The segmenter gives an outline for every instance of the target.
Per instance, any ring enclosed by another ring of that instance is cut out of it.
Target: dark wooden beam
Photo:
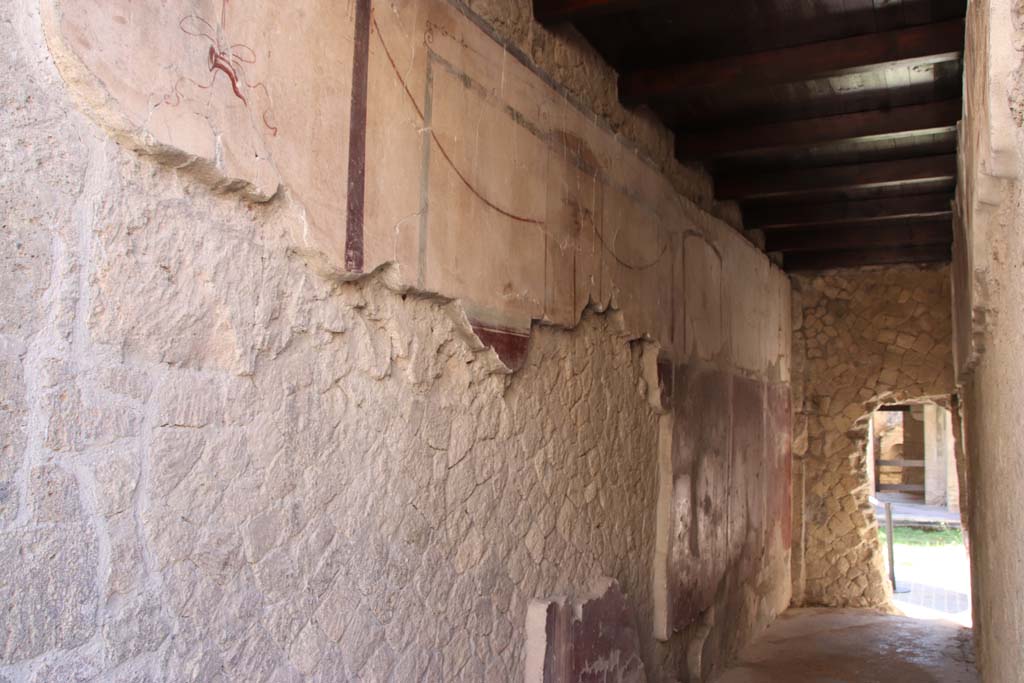
[[[907,263],[944,263],[950,261],[950,245],[928,245],[924,246],[893,247],[828,251],[800,252],[784,255],[783,268],[788,271],[826,270],[831,268],[858,267],[872,265],[891,265]]]
[[[957,99],[918,105],[778,123],[742,126],[703,132],[676,133],[676,155],[683,160],[711,159],[743,152],[845,141],[853,141],[871,139],[892,139],[916,133],[932,133],[953,130],[961,115],[961,101]]]
[[[882,231],[903,226],[917,226],[925,224],[943,222],[952,222],[952,211],[944,214],[938,214],[934,216],[891,218],[867,221],[851,221],[838,223],[812,224],[764,229],[763,233],[766,237],[769,235],[784,234],[796,231],[814,231],[819,232],[856,231],[860,230],[865,231],[877,230]]]
[[[666,4],[670,0],[534,0],[534,16],[540,23],[549,24],[598,16],[603,16]]]
[[[819,251],[837,249],[857,249],[879,247],[898,247],[903,246],[949,244],[953,238],[951,220],[921,223],[901,223],[890,225],[854,228],[836,226],[828,229],[808,229],[804,228],[769,232],[766,237],[765,251],[795,252],[800,251]]]
[[[741,199],[793,195],[830,190],[842,190],[899,185],[903,186],[917,183],[953,179],[956,173],[956,155],[938,155],[903,160],[811,168],[726,176],[715,181],[715,196],[719,199]]]
[[[619,86],[620,99],[627,104],[636,104],[697,91],[751,87],[805,81],[897,65],[915,66],[957,59],[962,52],[964,41],[964,23],[963,18],[904,29],[870,34],[838,40],[821,42],[716,60],[637,70],[621,74]]]
[[[766,229],[785,228],[805,225],[809,226],[844,222],[882,220],[899,218],[938,217],[951,214],[951,196],[947,194],[925,194],[876,199],[810,204],[792,204],[744,207],[744,224],[751,229]]]

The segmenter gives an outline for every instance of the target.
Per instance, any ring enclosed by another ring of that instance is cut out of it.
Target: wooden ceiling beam
[[[845,141],[894,138],[910,134],[953,130],[961,116],[961,101],[957,99],[917,105],[778,123],[743,126],[700,132],[676,133],[676,155],[683,160],[700,160],[717,158],[743,152]]]
[[[787,271],[812,271],[848,267],[858,267],[874,265],[891,265],[909,263],[944,263],[949,261],[951,248],[949,244],[935,245],[820,251],[796,252],[784,255],[783,268]]]
[[[725,176],[715,181],[715,196],[719,199],[747,199],[793,195],[832,190],[833,191],[898,185],[905,186],[917,183],[953,179],[956,174],[956,155],[936,155],[893,161],[798,169]]]
[[[619,83],[620,99],[626,104],[640,104],[656,99],[683,95],[687,92],[750,87],[806,81],[898,65],[922,65],[957,59],[962,53],[964,42],[964,19],[957,19],[892,31],[882,32],[708,61],[636,70],[622,74]]]
[[[536,20],[544,24],[550,24],[581,19],[598,16],[604,16],[667,4],[667,0],[533,0],[534,16]]]
[[[863,230],[867,231],[892,229],[907,225],[918,225],[942,222],[952,222],[952,212],[927,216],[907,217],[898,217],[860,221],[852,221],[822,224],[804,224],[779,228],[761,229],[765,236],[783,234],[800,231],[819,232],[854,231]]]
[[[772,229],[860,221],[888,220],[902,218],[940,217],[951,214],[951,198],[949,194],[923,194],[876,199],[810,204],[793,204],[743,207],[744,225],[749,229]]]
[[[770,232],[766,237],[766,251],[792,252],[881,247],[900,247],[904,246],[949,244],[952,239],[952,228],[951,219],[921,223],[902,223],[890,225],[851,228],[845,227],[834,227],[830,229],[797,229]]]

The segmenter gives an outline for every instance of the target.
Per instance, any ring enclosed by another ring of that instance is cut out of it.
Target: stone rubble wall
[[[627,334],[620,313],[587,311],[575,330],[535,324],[523,366],[511,376],[471,332],[461,302],[398,288],[388,267],[357,282],[339,282],[316,272],[294,252],[294,208],[282,197],[260,204],[212,191],[204,184],[118,146],[71,104],[44,44],[36,2],[17,0],[0,8],[1,241],[0,354],[0,682],[87,681],[522,680],[527,609],[531,599],[578,593],[603,576],[616,578],[634,611],[649,679],[686,679],[686,656],[707,641],[705,671],[740,645],[730,633],[757,633],[789,597],[784,544],[777,536],[760,535],[745,548],[758,553],[740,578],[726,567],[704,621],[654,640],[654,562],[658,529],[655,518],[662,411],[653,405],[649,359],[659,354],[654,344]],[[687,334],[692,356],[729,374],[785,388],[788,377],[788,284],[750,245],[737,236],[687,254]],[[764,490],[784,490],[786,475],[776,468],[762,473]],[[775,311],[786,326],[778,332],[764,310]],[[690,519],[682,508],[672,524]]]
[[[60,131],[69,139],[52,156],[51,129],[19,127],[18,142],[41,168],[23,179],[51,189],[47,197],[15,204],[4,272],[25,295],[5,301],[3,337],[6,435],[0,559],[5,557],[0,588],[5,636],[0,654],[0,680],[212,681],[367,680],[515,680],[521,678],[523,615],[532,596],[572,591],[600,574],[618,577],[644,621],[649,624],[656,424],[639,372],[639,347],[622,337],[616,315],[589,316],[574,333],[546,327],[536,330],[526,365],[514,376],[496,373],[493,354],[471,349],[453,303],[394,294],[378,280],[338,286],[312,275],[299,260],[287,255],[274,209],[251,209],[207,195],[99,140],[80,122],[62,117]]]
[[[870,494],[866,458],[867,425],[872,411],[880,404],[930,400],[947,404],[953,391],[949,267],[896,266],[838,270],[793,277],[794,511],[793,592],[795,604],[862,607],[886,605],[890,592],[877,537],[877,522],[868,498]]]

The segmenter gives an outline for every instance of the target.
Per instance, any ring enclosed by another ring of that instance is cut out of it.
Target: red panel
[[[685,628],[712,604],[717,586],[727,567],[728,480],[730,464],[730,401],[732,386],[731,376],[716,369],[681,365],[676,372],[677,389],[673,447],[673,532],[669,550],[668,575],[672,625],[678,629]]]
[[[770,465],[769,473],[770,483],[768,490],[768,519],[780,526],[785,547],[791,549],[792,541],[792,413],[790,387],[784,384],[772,384],[767,387],[768,411],[768,438]]]

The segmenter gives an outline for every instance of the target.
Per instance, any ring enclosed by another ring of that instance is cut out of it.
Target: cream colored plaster
[[[968,526],[972,565],[973,621],[978,650],[978,666],[984,681],[1014,680],[1020,676],[1024,636],[1024,542],[1024,528],[1019,510],[1019,492],[1024,484],[1020,454],[1024,449],[1020,421],[1024,372],[1020,342],[1024,335],[1024,312],[1021,308],[1021,218],[1024,214],[1024,193],[1021,189],[1021,125],[1024,101],[1021,49],[1024,44],[1024,16],[1019,3],[1008,0],[980,0],[969,4],[965,57],[965,116],[961,128],[960,165],[962,169],[958,189],[958,240],[954,252],[954,298],[956,305],[957,380],[962,398],[954,431],[963,436],[961,467],[961,513]]]
[[[280,190],[303,221],[292,233],[296,249],[325,273],[349,278],[390,265],[392,285],[463,300],[474,323],[524,334],[535,319],[571,328],[587,306],[620,308],[632,333],[654,339],[678,358],[684,354],[685,298],[684,242],[702,241],[714,252],[730,251],[733,270],[765,283],[772,305],[761,308],[742,292],[731,293],[733,317],[722,323],[745,328],[733,336],[727,356],[748,372],[765,373],[784,350],[785,277],[732,229],[682,196],[660,166],[632,148],[562,86],[556,86],[525,54],[499,43],[462,3],[424,0],[393,5],[372,4],[366,32],[356,25],[356,3],[266,3],[245,7],[226,0],[182,0],[139,8],[121,0],[99,9],[96,0],[43,0],[46,35],[60,72],[85,111],[125,145],[195,173],[216,190],[241,190],[252,199],[268,199]],[[348,137],[365,135],[350,114],[362,91],[353,87],[360,41],[368,41],[366,153],[361,156]],[[695,329],[715,328],[716,294],[702,295]],[[698,345],[702,355],[714,355],[721,341],[714,330]],[[365,191],[361,194],[349,174],[365,166]]]

